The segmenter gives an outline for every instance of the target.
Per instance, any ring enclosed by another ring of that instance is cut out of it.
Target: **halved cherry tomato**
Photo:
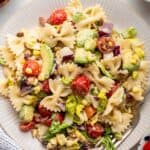
[[[84,75],[78,75],[72,82],[71,87],[74,93],[79,95],[84,96],[89,92],[90,86],[90,81],[88,77]]]
[[[105,54],[106,53],[108,53],[114,50],[115,46],[115,44],[114,40],[110,37],[104,37],[106,36],[99,38],[97,44],[97,46],[99,50],[100,51]]]
[[[56,113],[55,118],[53,119],[55,119],[61,123],[64,121],[64,113]]]
[[[119,85],[119,83],[115,83],[113,87],[111,89],[107,94],[107,96],[108,98],[112,96],[114,92],[118,89]]]
[[[38,106],[38,110],[41,116],[46,117],[46,116],[51,117],[51,113],[52,115],[51,111],[47,110],[46,108],[39,104]]]
[[[49,94],[50,92],[49,82],[50,81],[46,80],[42,83],[42,89],[44,92]]]
[[[48,20],[48,24],[49,23],[53,25],[59,25],[63,23],[67,18],[67,15],[64,9],[58,9],[53,12],[52,13],[49,18]]]
[[[36,122],[32,121],[28,123],[23,123],[21,122],[19,126],[21,131],[26,132],[27,132],[32,129],[34,128],[35,123]]]
[[[90,137],[94,138],[98,138],[100,135],[101,137],[104,132],[104,129],[101,124],[97,123],[94,125],[90,125],[92,124],[87,125],[87,132]]]
[[[84,109],[86,114],[88,118],[90,118],[96,113],[96,109],[92,106],[86,106],[85,109]]]
[[[150,150],[150,141],[146,142],[143,148],[143,150]]]
[[[38,75],[40,72],[41,68],[37,61],[33,60],[27,60],[23,66],[23,71],[26,76],[38,76]]]

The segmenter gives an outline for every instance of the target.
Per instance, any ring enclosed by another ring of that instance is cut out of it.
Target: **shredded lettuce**
[[[53,121],[51,126],[49,128],[44,136],[44,140],[47,141],[56,135],[56,134],[64,132],[66,129],[66,128],[70,127],[68,126],[71,126],[66,123],[59,124],[61,123],[57,121]]]
[[[75,114],[77,102],[75,97],[72,95],[70,96],[68,96],[68,98],[66,102],[66,111],[73,116]]]
[[[76,114],[79,118],[80,116],[80,114],[84,107],[85,106],[81,104],[77,104],[76,109]]]
[[[99,101],[97,109],[100,113],[104,112],[104,111],[106,108],[108,101],[106,94],[107,93],[103,90],[102,89],[98,95]]]

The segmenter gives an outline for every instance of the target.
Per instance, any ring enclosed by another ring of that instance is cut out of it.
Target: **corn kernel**
[[[138,72],[137,71],[133,71],[132,73],[132,77],[134,80],[137,79],[138,75]]]
[[[131,61],[132,64],[136,64],[139,59],[138,55],[134,54]]]
[[[145,55],[144,51],[140,48],[135,48],[135,52],[136,54],[139,58],[143,58]]]
[[[35,88],[34,86],[34,90],[35,94],[38,94],[40,91],[41,90],[40,86],[36,86]]]
[[[38,50],[34,50],[33,53],[34,56],[40,56],[40,51]]]
[[[32,74],[32,69],[27,67],[25,71],[26,73],[31,74]]]
[[[107,99],[106,94],[106,90],[103,89],[99,92],[98,97],[101,99]]]

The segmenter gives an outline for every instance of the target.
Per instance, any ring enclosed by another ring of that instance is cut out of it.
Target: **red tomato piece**
[[[39,64],[37,64],[39,63],[34,60],[28,60],[24,63],[23,67],[23,71],[26,76],[38,76],[40,72],[41,68]]]
[[[51,113],[52,115],[51,111],[47,110],[46,108],[41,105],[38,105],[38,110],[41,116],[46,117],[46,116],[51,117]]]
[[[24,132],[28,132],[30,130],[34,128],[35,123],[36,122],[32,121],[28,123],[20,123],[19,128],[20,126],[20,130]]]
[[[143,148],[143,150],[150,150],[150,141],[146,142]]]
[[[50,92],[49,82],[50,81],[46,80],[42,83],[42,89],[45,93],[49,94]]]
[[[116,90],[118,89],[119,85],[119,83],[115,83],[113,87],[111,89],[107,94],[107,97],[111,97]]]
[[[55,119],[61,123],[64,121],[64,113],[56,113],[55,118]]]
[[[88,77],[84,75],[78,75],[72,82],[72,83],[71,87],[74,93],[81,96],[85,96],[89,91],[90,87],[90,81]]]
[[[87,131],[89,136],[93,138],[98,138],[100,135],[101,137],[104,132],[104,129],[101,124],[98,124],[98,123],[94,125],[89,125],[91,124],[87,125]]]
[[[52,122],[52,119],[48,116],[44,117],[39,114],[37,114],[34,116],[34,120],[36,123],[40,123],[43,124],[47,126],[50,126]]]
[[[63,23],[67,18],[67,15],[64,9],[57,9],[59,10],[55,10],[54,13],[53,11],[48,20],[48,24],[49,23],[53,25],[59,25]]]

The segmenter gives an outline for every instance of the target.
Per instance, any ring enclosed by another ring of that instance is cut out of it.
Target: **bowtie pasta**
[[[0,64],[2,65],[5,78],[0,81],[0,91],[1,95],[8,98],[18,115],[20,122],[19,126],[21,131],[25,132],[32,131],[33,137],[36,137],[44,145],[46,149],[53,150],[55,149],[66,150],[90,149],[102,145],[108,150],[112,150],[116,149],[111,140],[115,138],[119,140],[131,124],[134,117],[135,108],[144,98],[144,94],[147,88],[147,84],[149,71],[150,62],[144,59],[144,45],[137,37],[137,30],[133,27],[129,27],[128,29],[120,31],[115,28],[113,24],[109,22],[103,9],[98,5],[83,9],[82,4],[77,0],[72,0],[67,7],[53,11],[48,19],[41,17],[39,19],[40,25],[32,29],[22,29],[15,35],[10,34],[6,36],[6,43],[0,47]]]

